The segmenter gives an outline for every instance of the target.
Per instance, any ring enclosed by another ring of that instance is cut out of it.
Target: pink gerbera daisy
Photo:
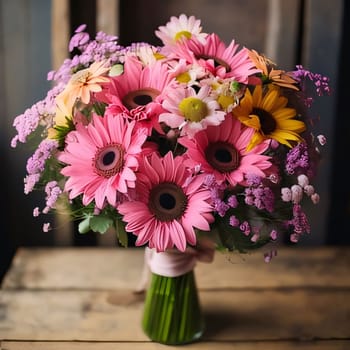
[[[87,205],[94,200],[97,208],[102,208],[105,204],[105,199],[111,205],[115,206],[117,201],[117,191],[125,195],[129,188],[135,187],[136,176],[135,173],[139,164],[138,157],[142,151],[142,147],[147,137],[146,129],[139,128],[134,133],[135,122],[127,122],[124,118],[109,116],[101,117],[93,113],[93,118],[91,123],[85,126],[80,123],[76,124],[76,130],[69,133],[66,138],[66,145],[65,149],[59,156],[59,160],[68,165],[63,168],[61,173],[69,178],[65,184],[65,191],[69,192],[70,200],[82,194],[82,199],[83,205]]]
[[[161,114],[158,121],[163,122],[172,128],[181,128],[181,135],[187,135],[191,137],[197,132],[204,129],[209,125],[218,125],[225,119],[225,112],[221,110],[219,105],[215,98],[210,95],[210,86],[203,86],[197,93],[195,89],[191,87],[179,87],[171,91],[163,102],[162,105],[166,112]]]
[[[136,187],[139,197],[133,201],[126,201],[120,204],[117,209],[123,217],[123,221],[127,223],[126,230],[133,233],[137,236],[136,246],[140,246],[148,243],[150,248],[154,248],[158,251],[164,251],[175,246],[181,251],[185,251],[187,243],[191,245],[196,245],[196,236],[194,228],[206,231],[210,230],[209,223],[213,222],[212,207],[209,203],[210,193],[208,189],[203,187],[204,176],[200,175],[194,177],[189,181],[189,172],[185,167],[181,156],[173,158],[172,152],[168,152],[162,159],[154,152],[149,159],[145,157],[140,167]]]
[[[246,149],[254,133],[254,129],[245,127],[237,120],[233,118],[229,113],[222,124],[218,127],[210,127],[196,134],[193,139],[186,137],[179,138],[179,143],[186,147],[188,159],[186,163],[193,168],[200,165],[202,172],[214,175],[218,183],[222,183],[226,181],[233,186],[240,184],[244,184],[246,174],[254,174],[261,177],[266,177],[265,171],[271,167],[270,157],[262,154],[268,147],[268,142],[263,142],[247,153]]]
[[[255,65],[249,56],[249,52],[246,48],[242,48],[238,52],[239,46],[233,39],[228,46],[221,40],[217,34],[213,33],[207,36],[205,43],[203,43],[195,39],[182,42],[172,48],[172,55],[176,58],[182,58],[191,63],[197,62],[199,64],[212,74],[223,79],[230,78],[241,83],[248,83],[248,77],[261,71],[255,67]]]
[[[163,94],[166,88],[173,80],[168,71],[168,67],[159,60],[145,67],[143,66],[142,62],[131,56],[127,56],[125,61],[123,73],[117,76],[111,78],[111,83],[108,88],[103,97],[104,101],[110,105],[106,110],[107,115],[109,113],[113,114],[117,111],[126,115],[131,119],[136,120],[142,127],[146,127],[150,135],[152,128],[161,131],[158,121],[158,114],[162,111],[161,104]]]

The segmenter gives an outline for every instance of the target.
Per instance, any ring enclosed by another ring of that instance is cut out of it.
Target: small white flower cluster
[[[309,183],[309,178],[304,174],[300,174],[297,179],[299,184],[295,184],[290,187],[285,187],[281,188],[281,197],[284,202],[293,202],[295,205],[301,202],[304,196],[304,193],[309,197],[314,204],[316,204],[319,202],[320,198],[319,194],[315,192],[314,186]]]

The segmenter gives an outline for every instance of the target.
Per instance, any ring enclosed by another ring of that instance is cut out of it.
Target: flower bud
[[[292,195],[292,199],[293,203],[297,204],[298,202],[299,204],[302,199],[303,195],[303,191],[301,186],[297,185],[293,185],[291,188]]]
[[[313,195],[315,192],[315,190],[313,186],[312,185],[308,185],[304,187],[304,192],[309,196]]]
[[[317,138],[319,142],[322,146],[326,144],[327,141],[325,136],[321,134],[322,135],[318,135]]]
[[[290,189],[286,187],[281,189],[281,196],[283,201],[286,202],[290,202],[292,199],[292,193]]]
[[[320,199],[320,197],[318,193],[315,193],[311,195],[311,199],[314,204],[315,204],[319,203]]]
[[[302,174],[298,176],[298,184],[303,188],[308,185],[309,185],[309,180],[307,176],[303,174]]]

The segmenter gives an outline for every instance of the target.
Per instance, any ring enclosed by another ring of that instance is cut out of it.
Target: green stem
[[[198,296],[198,292],[195,281],[194,272],[192,271],[177,277],[170,277],[162,276],[152,273],[152,278],[150,286],[147,292],[142,323],[143,329],[150,339],[157,342],[170,345],[178,345],[192,342],[200,338],[203,333],[204,324]]]

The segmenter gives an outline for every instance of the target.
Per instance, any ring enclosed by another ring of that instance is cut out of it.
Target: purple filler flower
[[[306,214],[304,213],[300,204],[294,204],[293,209],[293,216],[292,220],[289,221],[289,224],[294,227],[294,234],[299,235],[303,233],[310,233],[310,227]]]
[[[239,219],[234,215],[231,215],[229,219],[229,224],[234,227],[238,227],[240,223]]]
[[[32,156],[28,159],[27,164],[26,171],[27,169],[28,174],[32,174],[41,173],[44,169],[46,160],[51,156],[53,151],[57,149],[59,143],[55,140],[46,139],[41,142],[36,150]]]
[[[297,70],[293,72],[293,78],[302,84],[305,79],[309,79],[312,83],[313,82],[316,88],[317,95],[320,96],[324,95],[328,95],[332,92],[331,91],[329,83],[329,78],[318,73],[314,73],[306,69],[301,65],[296,65]]]
[[[309,168],[309,152],[308,154],[307,146],[305,142],[300,142],[302,143],[299,143],[293,148],[288,152],[286,159],[286,169],[287,173],[291,175],[294,174],[296,170],[300,168],[305,169]]]
[[[82,24],[84,25],[79,26],[72,37],[69,43],[69,52],[71,52],[76,48],[80,48],[87,44],[89,42],[90,38],[88,33],[82,31],[86,29],[86,25]]]
[[[227,203],[231,208],[236,208],[238,205],[238,201],[236,196],[234,195],[232,195],[228,198]]]

